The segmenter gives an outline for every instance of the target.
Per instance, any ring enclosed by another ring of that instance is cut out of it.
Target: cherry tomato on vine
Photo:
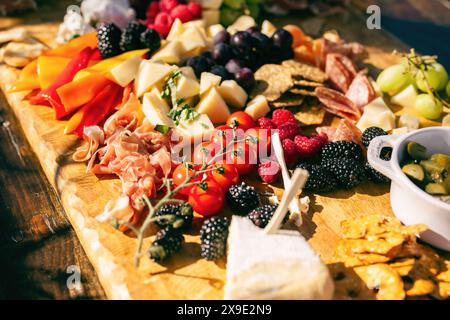
[[[250,115],[243,111],[237,111],[230,115],[227,120],[226,124],[231,127],[234,128],[239,128],[245,131],[246,130],[251,128],[255,126],[255,123],[253,119]]]
[[[227,153],[226,164],[233,164],[237,169],[240,175],[245,175],[249,173],[256,167],[257,161],[257,154],[255,149],[249,147],[248,143],[235,143],[229,153]]]
[[[193,164],[189,164],[181,163],[174,170],[172,175],[173,183],[176,187],[184,183],[189,178],[193,176],[195,172],[195,169]],[[181,189],[178,193],[184,195],[188,195],[190,190],[193,186],[189,186]],[[191,182],[199,181],[201,180],[201,176],[199,175],[191,180]]]
[[[229,143],[233,140],[234,136],[233,130],[230,126],[226,125],[222,125],[217,127],[216,127],[212,135],[211,140],[214,143],[220,146],[221,147],[226,147],[228,143]]]
[[[194,164],[200,165],[204,163],[205,162],[209,162],[214,156],[219,149],[220,151],[220,147],[212,142],[208,141],[206,141],[197,145],[194,150],[193,155],[193,160]]]
[[[223,207],[224,203],[224,192],[222,188],[216,182],[209,180],[202,182],[198,185],[193,186],[189,194],[188,202],[192,207],[194,211],[201,215],[205,217],[209,217],[214,215],[218,213]]]
[[[215,169],[207,173],[208,179],[212,180],[221,186],[224,191],[227,191],[231,185],[239,183],[240,177],[237,169],[234,165],[221,162],[220,163],[216,163],[209,166],[208,169]]]

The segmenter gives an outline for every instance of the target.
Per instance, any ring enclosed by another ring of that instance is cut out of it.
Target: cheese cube
[[[396,135],[405,134],[409,132],[410,130],[406,127],[399,127],[401,128],[396,128],[392,130],[392,135]]]
[[[200,87],[198,81],[195,79],[181,75],[179,79],[177,81],[177,98],[188,98],[199,94]]]
[[[362,132],[369,127],[374,126],[380,127],[386,131],[389,131],[395,128],[395,116],[388,106],[387,106],[382,97],[377,98],[364,107],[364,111],[362,116],[358,122],[357,126]]]
[[[200,89],[199,94],[201,95],[210,89],[211,87],[215,87],[219,85],[221,80],[221,77],[217,75],[207,72],[202,72],[200,79]]]
[[[236,108],[240,108],[244,107],[247,100],[248,96],[244,89],[238,85],[235,80],[224,80],[217,89],[219,93],[228,105]]]
[[[212,122],[215,124],[218,123],[225,123],[230,114],[229,108],[218,92],[216,88],[213,87],[202,97],[196,107],[196,111],[200,113],[207,114]]]
[[[187,26],[185,32],[182,33],[179,38],[181,42],[183,50],[184,53],[188,53],[196,49],[200,48],[204,48],[208,45],[206,39],[203,34],[199,29],[199,28],[194,25],[192,25],[188,27]]]
[[[232,25],[228,26],[227,31],[231,34],[233,34],[239,31],[244,31],[251,27],[255,26],[256,24],[255,20],[250,16],[244,15],[243,15],[236,19],[236,20]]]
[[[204,29],[205,27],[205,22],[201,19],[197,19],[199,20],[194,20],[184,23],[184,26],[186,29],[191,27],[195,27],[200,29]]]
[[[154,101],[156,101],[155,103],[161,107],[162,108],[163,108],[166,113],[169,113],[170,109],[170,107],[166,100],[161,97],[161,92],[158,88],[154,87],[150,92],[152,95],[152,99],[157,99]]]
[[[202,18],[204,21],[205,22],[205,26],[208,26],[218,24],[220,21],[220,12],[218,9],[215,9],[211,10],[203,10],[202,13]]]
[[[391,97],[390,102],[397,105],[401,106],[405,108],[414,108],[416,99],[417,97],[417,92],[414,86],[410,85],[403,90],[395,95]]]
[[[258,119],[264,116],[270,112],[270,108],[268,104],[267,99],[262,95],[257,95],[248,103],[246,108],[245,111],[247,113],[256,121]]]
[[[171,127],[174,127],[175,125],[171,118],[168,116],[167,111],[164,105],[160,101],[160,97],[154,90],[145,94],[143,98],[143,107],[142,105],[143,112],[148,122],[154,127],[158,125],[163,125]]]
[[[148,60],[143,60],[140,64],[139,69],[136,76],[135,87],[135,91],[138,97],[142,96],[146,92],[153,86],[160,82],[164,80],[169,74],[177,69],[177,67],[161,63],[155,62]]]
[[[189,144],[195,141],[205,141],[209,139],[211,135],[214,130],[214,126],[209,117],[205,114],[200,114],[194,119],[189,121],[185,120],[181,120],[179,124],[174,131],[171,138],[173,143],[181,143],[181,145]],[[176,149],[174,149],[175,153],[176,155]]]
[[[124,61],[116,66],[110,70],[108,77],[109,78],[124,88],[126,86],[134,80],[139,69],[140,63],[141,65],[142,58],[138,56],[134,56]]]
[[[181,56],[183,51],[183,47],[180,41],[176,40],[172,40],[174,41],[169,41],[165,46],[160,49],[152,56],[151,60],[154,61],[162,61],[166,63],[173,64],[179,64],[181,60],[180,59]]]
[[[416,130],[419,128],[420,124],[420,122],[418,118],[412,115],[406,114],[404,114],[399,117],[398,124],[399,127],[406,127],[410,130]]]
[[[185,28],[183,24],[179,18],[176,18],[172,25],[172,26],[169,33],[166,38],[169,41],[171,41],[175,39],[181,35],[185,30]]]
[[[273,34],[277,29],[270,21],[266,20],[264,20],[261,26],[261,32],[266,35],[266,36],[271,37]]]
[[[447,115],[443,117],[442,122],[442,126],[450,126],[450,114],[447,114]]]
[[[185,67],[181,67],[179,70],[183,76],[193,79],[197,79],[194,71],[192,67],[188,66],[184,66]]]
[[[200,0],[200,2],[202,6],[203,9],[219,9],[222,4],[223,0]]]
[[[213,38],[214,38],[215,35],[221,31],[225,30],[225,28],[220,24],[212,24],[214,25],[210,25],[207,29],[207,33],[208,37]]]

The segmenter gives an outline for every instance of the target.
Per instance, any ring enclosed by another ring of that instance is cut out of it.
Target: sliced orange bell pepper
[[[31,62],[22,69],[19,75],[18,79],[14,84],[7,92],[15,92],[29,90],[39,89],[40,85],[38,76],[37,71],[37,60],[34,60]]]
[[[71,60],[70,58],[47,56],[40,56],[37,60],[37,71],[40,85],[41,89],[45,89],[52,85],[60,74],[68,64]]]
[[[69,113],[89,102],[97,95],[107,86],[113,83],[112,81],[108,79],[100,73],[92,73],[92,74],[83,78],[79,80],[70,82],[60,87],[56,90],[59,97],[67,113]]]
[[[97,48],[97,35],[96,31],[94,31],[78,37],[68,42],[58,46],[43,53],[43,55],[48,56],[56,56],[61,57],[72,58],[76,56],[86,47]]]

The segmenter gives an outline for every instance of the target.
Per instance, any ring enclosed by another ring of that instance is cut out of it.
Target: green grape
[[[240,11],[236,11],[230,8],[226,7],[222,7],[220,11],[220,21],[222,25],[227,26],[231,25],[242,13]]]
[[[416,97],[415,108],[422,116],[426,118],[431,120],[435,120],[438,119],[443,111],[443,107],[442,103],[429,94],[421,94]]]
[[[440,91],[445,89],[449,78],[448,79],[448,74],[444,66],[438,63],[434,63],[432,66],[437,72],[439,76],[440,82],[438,88],[437,86],[437,91]]]
[[[448,98],[449,97],[450,99],[450,80],[447,84],[446,89],[446,93]]]
[[[233,9],[240,9],[244,6],[242,5],[246,2],[243,0],[224,0],[223,3],[226,6]]]
[[[441,76],[437,70],[432,66],[429,66],[427,69],[422,71],[418,70],[417,74],[416,75],[416,83],[418,88],[423,92],[428,92],[428,86],[431,90],[432,91],[436,91],[436,90],[440,85],[441,80]]]
[[[382,71],[379,75],[376,81],[381,91],[392,95],[397,93],[411,83],[411,77],[407,71],[407,69],[402,65],[398,64],[389,67]]]

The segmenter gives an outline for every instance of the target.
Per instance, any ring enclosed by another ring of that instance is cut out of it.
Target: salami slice
[[[361,145],[364,151],[364,146],[361,141],[362,137],[362,132],[350,121],[346,119],[341,119],[339,124],[333,136],[332,142],[333,141],[338,141],[342,140],[351,141]]]
[[[376,97],[375,91],[372,85],[366,75],[364,71],[360,71],[353,80],[348,90],[345,95],[359,108],[362,113],[364,107]]]
[[[348,89],[350,85],[357,73],[356,68],[351,60],[347,57],[341,54],[332,53],[334,54],[328,54],[326,58],[326,64],[325,69],[326,73],[330,80],[336,88],[345,93]]]
[[[319,87],[315,89],[315,93],[320,101],[324,104],[326,110],[331,113],[339,116],[345,118],[356,121],[361,117],[361,112],[359,108],[349,99],[343,94],[335,90],[323,87]]]

